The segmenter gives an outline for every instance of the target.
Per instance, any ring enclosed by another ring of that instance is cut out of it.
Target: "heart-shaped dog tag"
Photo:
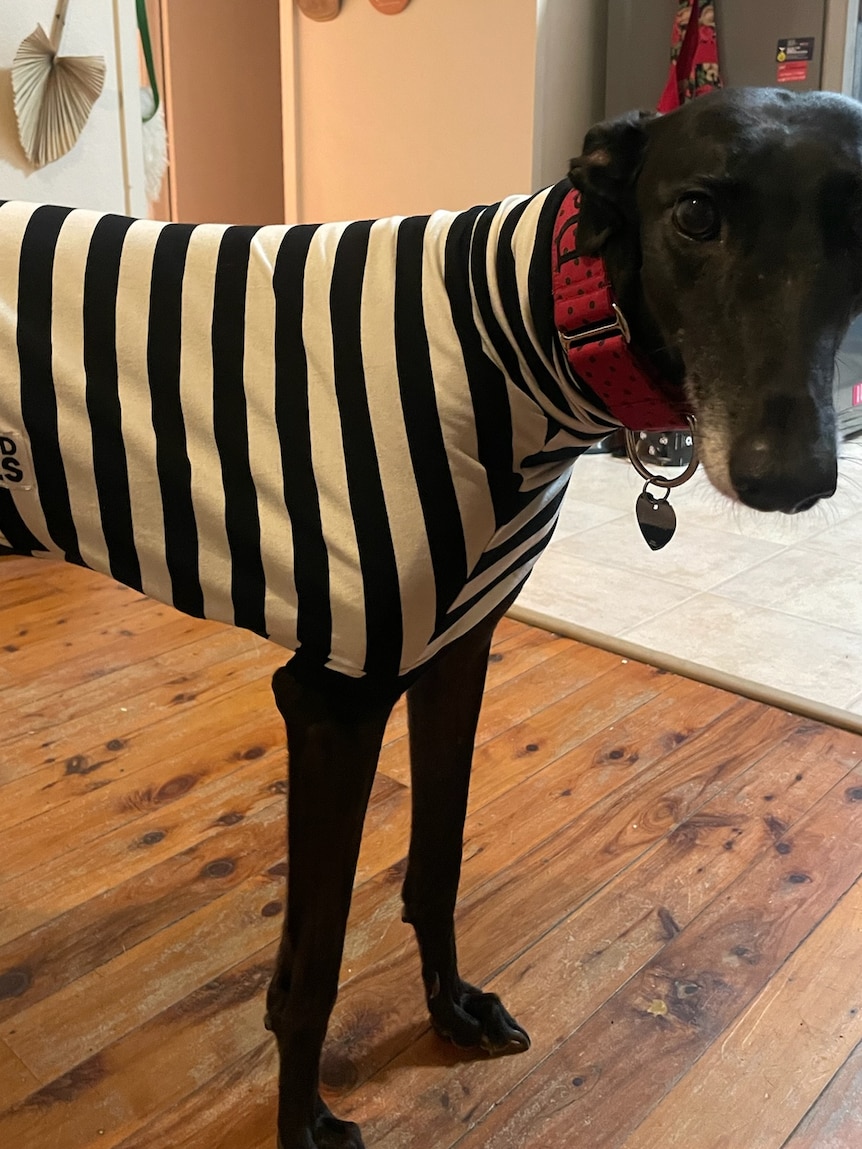
[[[650,548],[654,551],[663,548],[672,538],[676,528],[676,515],[669,502],[669,491],[661,498],[656,498],[645,488],[636,501],[636,516],[642,534]]]

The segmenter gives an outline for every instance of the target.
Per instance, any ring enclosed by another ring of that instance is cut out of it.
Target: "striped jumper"
[[[536,194],[458,213],[333,224],[259,227],[171,224],[13,201],[0,206],[0,551],[56,557],[93,568],[187,613],[245,627],[297,652],[307,663],[353,676],[406,676],[490,612],[524,580],[551,536],[574,458],[617,423],[569,372],[555,336],[550,292],[553,221],[569,185],[562,183]]]

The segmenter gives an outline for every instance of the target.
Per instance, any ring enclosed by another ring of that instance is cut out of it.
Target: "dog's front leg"
[[[278,1131],[280,1149],[364,1149],[358,1126],[335,1118],[318,1095],[319,1063],[329,1017],[336,998],[340,964],[363,823],[384,731],[395,694],[383,701],[350,682],[310,686],[295,678],[288,667],[275,674],[272,688],[286,724],[289,756],[288,816],[288,900],[281,946],[267,1001],[267,1024],[277,1038],[280,1058]]]
[[[457,966],[454,915],[460,872],[472,756],[492,635],[501,610],[446,649],[411,687],[407,693],[412,777],[412,832],[404,891],[404,919],[414,926],[420,951],[427,1003],[435,1031],[462,1047],[478,1046],[493,1054],[520,1052],[530,1047],[529,1036],[506,1010],[495,994],[485,993],[461,979]]]

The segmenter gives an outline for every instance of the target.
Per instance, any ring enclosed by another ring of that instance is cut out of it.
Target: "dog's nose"
[[[833,451],[827,450],[802,455],[789,444],[778,445],[761,436],[752,436],[736,444],[731,454],[730,469],[731,482],[741,502],[757,510],[793,514],[809,510],[822,498],[828,498],[834,494],[837,483],[837,464]]]

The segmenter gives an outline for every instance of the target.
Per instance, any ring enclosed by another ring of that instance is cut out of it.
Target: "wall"
[[[539,18],[535,103],[533,187],[540,188],[559,180],[568,170],[569,160],[580,152],[583,139],[588,129],[603,117],[605,91],[607,20],[607,0],[538,0]]]
[[[88,0],[70,5],[61,48],[62,55],[104,55],[107,66],[106,84],[76,145],[66,156],[38,171],[32,171],[19,143],[12,99],[11,66],[18,44],[42,22],[48,31],[54,14],[53,4],[40,0],[3,0],[0,24],[0,198],[19,198],[40,202],[54,202],[136,214],[146,214],[140,153],[140,112],[137,78],[136,35],[133,0]],[[124,101],[124,90],[131,93],[128,103]]]
[[[344,0],[340,16],[330,23],[317,23],[297,14],[294,29],[298,218],[318,220],[427,212],[439,207],[457,209],[532,189],[533,174],[534,66],[536,46],[536,0],[415,0],[398,16],[383,16],[365,0]],[[292,19],[293,0],[282,0],[282,21]]]
[[[166,76],[171,168],[171,218],[188,222],[265,223],[282,221],[284,208],[282,149],[279,0],[200,0],[162,0],[161,9],[166,49]]]

